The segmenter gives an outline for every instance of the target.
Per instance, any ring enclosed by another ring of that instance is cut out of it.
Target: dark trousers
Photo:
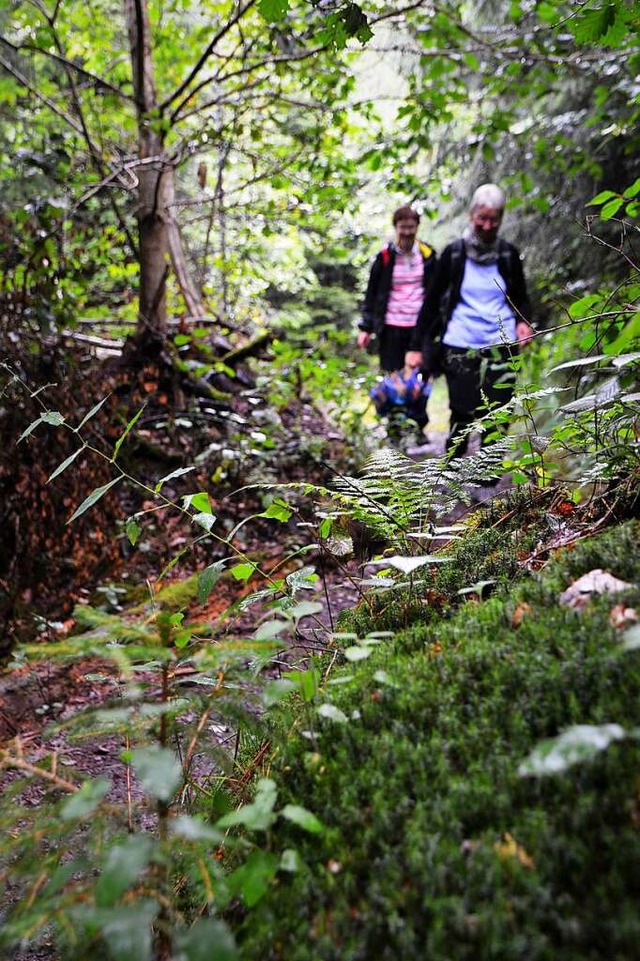
[[[512,362],[512,352],[510,348],[501,346],[476,350],[445,346],[444,351],[444,370],[448,387],[451,418],[450,433],[447,442],[447,449],[452,457],[463,456],[467,451],[470,425],[491,408],[504,405],[512,398],[515,386],[515,373]],[[481,443],[485,444],[486,430],[481,435]]]
[[[405,355],[410,348],[410,344],[414,328],[384,326],[379,336],[379,354],[381,370],[385,373],[389,373],[403,369],[405,361]],[[428,416],[426,411],[427,397],[422,397],[413,405],[400,409],[406,417],[415,421],[420,428],[424,428],[428,423]]]

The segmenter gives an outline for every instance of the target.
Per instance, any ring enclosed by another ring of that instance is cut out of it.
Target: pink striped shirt
[[[391,289],[386,310],[385,323],[390,326],[407,328],[415,326],[424,297],[423,279],[424,275],[424,262],[417,242],[410,253],[406,254],[396,248]]]

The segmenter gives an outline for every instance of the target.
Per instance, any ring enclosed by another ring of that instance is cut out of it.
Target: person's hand
[[[405,355],[405,366],[411,369],[414,369],[422,366],[423,362],[422,351],[409,350]]]
[[[516,332],[518,343],[522,346],[524,346],[530,342],[534,335],[534,330],[528,322],[524,321],[519,321],[516,326]]]
[[[371,333],[366,331],[358,331],[357,344],[359,348],[367,348],[371,340]]]

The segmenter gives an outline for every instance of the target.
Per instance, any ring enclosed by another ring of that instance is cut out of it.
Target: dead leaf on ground
[[[577,609],[583,608],[594,594],[617,593],[629,589],[635,586],[617,578],[603,569],[594,569],[576,580],[558,597],[561,603]]]

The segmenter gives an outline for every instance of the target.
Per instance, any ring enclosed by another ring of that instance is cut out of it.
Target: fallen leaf
[[[515,858],[524,868],[533,869],[535,865],[533,860],[524,847],[518,844],[515,839],[510,833],[506,832],[503,836],[501,841],[495,843],[494,848],[499,856],[504,859],[509,858]]]
[[[615,577],[608,572],[601,569],[595,569],[576,580],[559,597],[560,603],[579,609],[585,606],[593,594],[617,593],[634,586]]]

